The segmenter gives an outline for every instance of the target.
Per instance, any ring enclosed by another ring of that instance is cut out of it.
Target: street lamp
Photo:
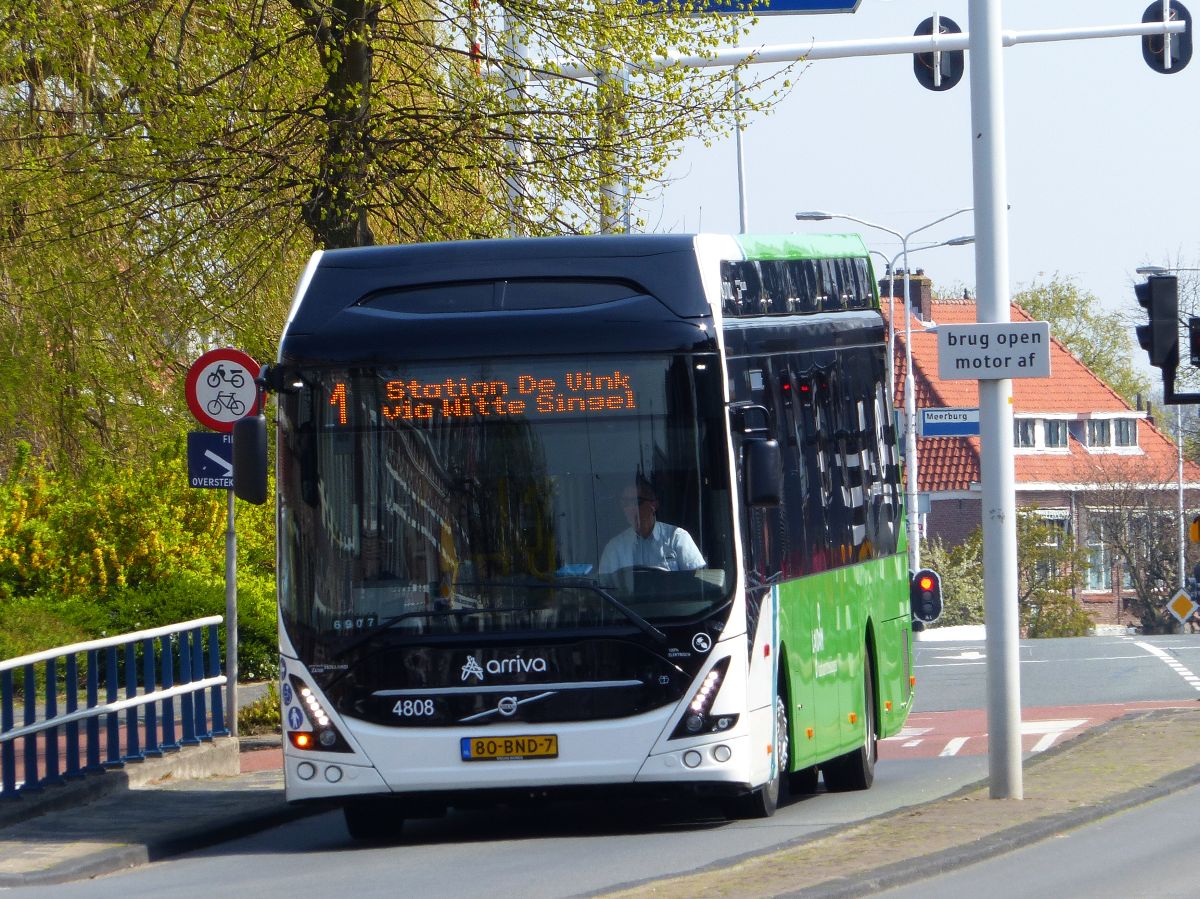
[[[903,252],[898,253],[889,260],[885,254],[877,250],[869,250],[869,254],[877,256],[884,262],[888,283],[889,311],[889,331],[888,354],[889,362],[894,372],[894,342],[895,332],[893,274],[896,264]],[[936,243],[924,245],[910,249],[910,253],[948,246],[954,247],[974,244],[974,235],[964,235]],[[888,385],[894,395],[894,382]],[[912,314],[910,308],[906,314]]]
[[[914,380],[912,371],[911,338],[910,272],[908,262],[908,240],[920,232],[960,214],[973,211],[973,207],[965,207],[950,213],[905,234],[892,229],[848,214],[819,211],[797,212],[794,217],[800,221],[822,221],[839,218],[891,234],[901,241],[902,249],[900,255],[904,261],[904,278],[903,297],[906,310],[905,327],[906,346],[905,403],[906,504],[909,539],[909,569],[914,572],[920,569],[920,556],[917,511],[917,476],[918,464],[916,451],[915,418],[916,413]],[[955,245],[973,242],[973,236],[969,238],[955,238]]]

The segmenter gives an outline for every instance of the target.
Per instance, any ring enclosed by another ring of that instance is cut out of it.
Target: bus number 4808
[[[406,699],[397,701],[392,710],[394,715],[402,717],[408,717],[431,716],[435,714],[435,705],[433,699],[420,699],[414,700]]]

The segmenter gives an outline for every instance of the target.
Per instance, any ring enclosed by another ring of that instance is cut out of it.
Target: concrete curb
[[[49,786],[36,793],[21,794],[18,798],[0,803],[0,829],[47,813],[73,808],[118,792],[170,780],[187,780],[219,775],[235,775],[239,773],[239,740],[231,737],[216,737],[197,746],[138,761],[129,761],[121,766],[72,778],[57,786]]]

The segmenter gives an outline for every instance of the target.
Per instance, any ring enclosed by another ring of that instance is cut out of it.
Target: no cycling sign
[[[242,350],[223,348],[206,352],[189,367],[185,386],[188,405],[195,418],[202,424],[216,432],[230,433],[236,421],[255,411],[258,398],[258,390],[255,380],[259,372],[259,364]]]

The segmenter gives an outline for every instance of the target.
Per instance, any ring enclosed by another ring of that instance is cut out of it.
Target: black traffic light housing
[[[910,604],[913,618],[926,624],[936,622],[941,615],[943,607],[940,576],[933,569],[923,568],[912,575],[910,583]]]
[[[920,85],[930,90],[939,91],[949,90],[959,83],[965,71],[965,54],[963,50],[914,53],[914,73]],[[944,16],[939,16],[938,27],[939,34],[961,34],[962,30],[954,21]],[[914,32],[914,36],[925,36],[933,34],[934,19],[930,17],[921,22]]]
[[[1136,333],[1139,344],[1148,354],[1151,365],[1164,370],[1164,379],[1169,371],[1173,375],[1179,360],[1178,284],[1174,275],[1151,275],[1145,281],[1135,285],[1135,292],[1138,302],[1148,313],[1148,324],[1136,327]]]
[[[1164,34],[1142,36],[1142,49],[1144,60],[1152,70],[1161,74],[1173,74],[1181,71],[1186,67],[1192,56],[1192,22],[1189,12],[1179,0],[1169,0],[1167,20],[1172,22],[1181,21],[1186,22],[1186,31],[1172,35],[1170,42],[1170,67],[1165,61],[1166,42]],[[1162,0],[1154,0],[1145,11],[1141,22],[1163,22],[1163,7]]]

